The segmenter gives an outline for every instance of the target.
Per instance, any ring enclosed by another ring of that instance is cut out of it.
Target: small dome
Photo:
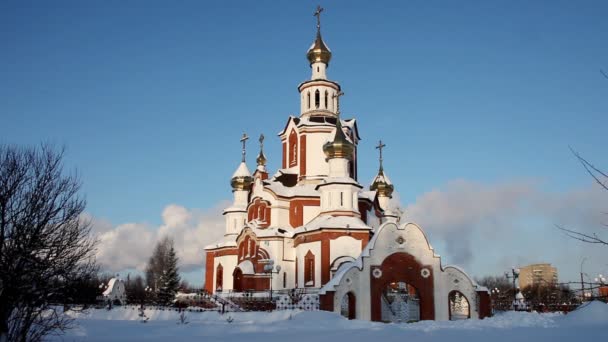
[[[336,131],[333,140],[328,142],[323,145],[323,150],[325,154],[328,159],[337,158],[343,158],[350,159],[354,152],[355,147],[353,143],[349,141],[344,132],[341,124],[341,120],[338,118],[336,125]]]
[[[307,57],[311,65],[314,63],[319,62],[326,63],[324,64],[328,65],[331,58],[332,54],[330,50],[324,42],[321,36],[320,32],[318,30],[316,38],[314,42],[309,49],[307,53]]]
[[[374,180],[370,186],[370,191],[377,191],[378,196],[385,197],[391,197],[394,190],[394,187],[382,169],[380,169],[377,175]]]
[[[241,162],[241,163],[233,175],[231,179],[231,185],[234,190],[249,190],[254,180],[250,172],[245,163],[246,162]]]
[[[261,150],[258,156],[257,155],[256,161],[258,166],[262,166],[266,165],[267,160],[263,152]]]

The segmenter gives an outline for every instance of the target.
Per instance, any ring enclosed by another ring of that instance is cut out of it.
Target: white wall
[[[341,236],[334,240],[330,240],[330,266],[334,260],[340,257],[345,256],[349,256],[355,259],[360,255],[361,251],[361,240],[357,240],[350,236]]]
[[[305,225],[317,216],[320,212],[320,207],[318,206],[303,206],[303,224]]]
[[[315,255],[315,283],[313,287],[321,287],[321,241],[315,241],[317,242],[303,243],[299,244],[296,249],[297,260],[298,264],[298,286],[302,288],[305,287],[304,276],[304,262],[305,256],[309,250]]]
[[[217,282],[216,280],[217,275],[216,273],[217,267],[221,262],[223,269],[223,289],[224,291],[233,289],[233,282],[232,275],[237,265],[237,255],[227,255],[227,256],[214,257],[214,272],[213,283],[213,292],[216,292],[216,286]]]

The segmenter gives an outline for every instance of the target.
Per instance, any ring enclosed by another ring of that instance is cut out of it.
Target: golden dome
[[[314,42],[307,52],[307,57],[311,65],[314,63],[319,62],[326,63],[324,64],[328,65],[331,58],[332,54],[328,47],[326,45],[321,37],[320,31],[318,29],[316,38]]]
[[[354,152],[355,147],[353,143],[347,139],[342,128],[341,121],[338,116],[336,127],[336,132],[333,141],[328,142],[323,145],[323,150],[327,157],[327,159],[338,158],[342,158],[351,159]]]
[[[378,196],[383,197],[391,197],[394,190],[394,186],[390,182],[388,178],[384,173],[382,167],[378,173],[374,180],[370,186],[370,191],[377,191]]]
[[[239,190],[249,190],[253,184],[254,180],[249,171],[245,163],[246,162],[241,162],[241,163],[233,175],[231,179],[231,185],[234,191]]]
[[[261,150],[258,156],[257,155],[256,161],[258,166],[262,166],[266,165],[267,160],[263,152]]]

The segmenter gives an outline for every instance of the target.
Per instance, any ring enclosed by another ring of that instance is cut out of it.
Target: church
[[[300,115],[289,117],[278,135],[282,145],[282,167],[272,174],[266,168],[267,159],[263,151],[264,135],[260,136],[255,168],[252,173],[246,162],[246,134],[242,138],[242,158],[230,180],[233,196],[233,204],[224,210],[225,232],[223,239],[205,247],[205,289],[210,293],[222,295],[274,290],[277,296],[298,292],[314,296],[320,309],[341,313],[348,318],[381,321],[443,320],[465,318],[482,318],[488,316],[490,304],[487,289],[480,287],[461,268],[443,265],[420,227],[407,221],[407,213],[403,213],[391,202],[394,187],[382,165],[382,141],[376,147],[380,155],[378,172],[368,189],[359,183],[357,170],[360,136],[356,118],[344,118],[339,108],[343,93],[340,84],[327,77],[332,54],[322,37],[320,16],[323,9],[319,7],[315,14],[317,18],[316,36],[306,55],[311,71],[311,79],[299,84]]]

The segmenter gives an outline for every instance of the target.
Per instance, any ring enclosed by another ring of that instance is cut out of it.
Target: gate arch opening
[[[347,292],[343,297],[341,303],[341,315],[349,319],[349,320],[356,319],[356,298],[354,294],[351,292]]]
[[[417,289],[413,286],[403,281],[389,283],[385,288],[382,294],[382,321],[387,322],[405,323],[410,322],[415,322],[420,320],[420,300]]]
[[[459,291],[454,290],[449,293],[448,299],[449,305],[449,320],[462,320],[471,318],[470,309],[470,304],[466,296]]]

